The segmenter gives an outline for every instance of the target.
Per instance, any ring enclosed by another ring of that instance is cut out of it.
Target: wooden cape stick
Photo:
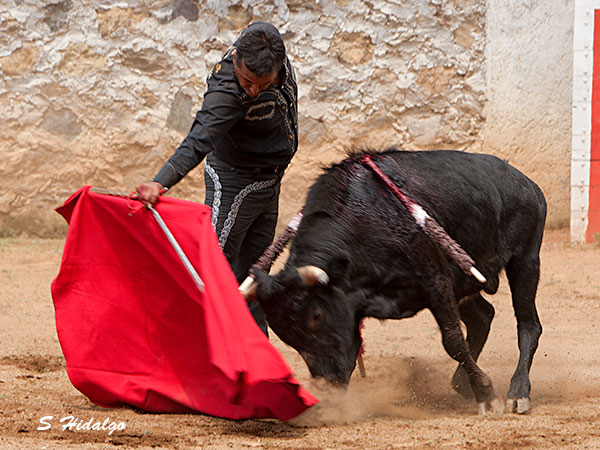
[[[158,212],[152,207],[152,206],[148,205],[145,207],[150,210],[154,218],[165,235],[174,250],[189,274],[200,291],[204,293],[204,284],[197,272],[190,262],[175,238]],[[102,188],[96,188],[92,187],[89,192],[128,198],[136,198],[131,194],[124,192]]]
[[[181,248],[177,241],[157,211],[152,206],[148,205],[146,207],[151,211],[155,219],[166,236],[178,256],[188,272],[193,279],[196,285],[201,292],[204,292],[204,284],[200,277]]]

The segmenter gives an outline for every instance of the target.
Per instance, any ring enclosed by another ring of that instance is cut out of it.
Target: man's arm
[[[243,117],[243,109],[238,97],[232,94],[216,91],[218,92],[208,92],[205,96],[202,108],[197,114],[192,128],[184,140],[154,178],[152,182],[143,184],[137,188],[138,193],[144,202],[154,205],[163,189],[169,188],[177,183],[191,170],[201,163],[207,154],[215,149],[234,124]]]

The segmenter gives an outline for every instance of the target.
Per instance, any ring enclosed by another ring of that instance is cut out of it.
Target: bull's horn
[[[329,283],[329,277],[327,273],[323,270],[315,266],[309,265],[307,266],[302,266],[297,269],[300,277],[307,285],[312,286],[318,283],[325,285]]]
[[[239,287],[239,290],[246,300],[253,300],[256,294],[257,286],[257,282],[251,277],[249,275]]]

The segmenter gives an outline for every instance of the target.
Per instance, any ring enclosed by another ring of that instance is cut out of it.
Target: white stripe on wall
[[[600,0],[575,0],[573,48],[573,106],[572,129],[571,170],[571,222],[570,226],[571,238],[572,242],[583,242],[588,224],[591,142],[591,110],[593,66],[594,10],[600,8]]]

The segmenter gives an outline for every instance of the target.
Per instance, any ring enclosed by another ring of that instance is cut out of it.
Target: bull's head
[[[361,344],[359,325],[360,320],[350,300],[335,277],[340,272],[331,268],[330,273],[335,276],[331,280],[325,271],[314,266],[294,267],[288,266],[273,277],[256,270],[255,275],[257,283],[254,296],[261,304],[266,314],[269,325],[283,341],[298,351],[308,366],[312,377],[321,377],[333,383],[347,384],[354,369]]]

